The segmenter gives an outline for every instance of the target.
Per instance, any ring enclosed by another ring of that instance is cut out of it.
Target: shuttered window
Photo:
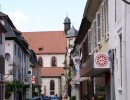
[[[109,27],[108,23],[109,25],[108,14],[108,0],[106,0],[105,4],[106,2],[106,7],[105,5],[106,9],[106,22],[107,34],[109,34]]]
[[[102,37],[104,37],[105,31],[105,17],[104,12],[105,14],[104,5],[104,1],[101,7],[101,33]]]
[[[101,17],[100,11],[99,10],[96,14],[96,18],[97,24],[96,22],[97,32],[96,30],[97,34],[97,36],[98,44],[101,40],[101,19],[100,21]]]
[[[108,38],[109,34],[109,30],[108,23],[109,23],[108,18],[108,0],[105,0],[103,7],[104,5],[104,12],[103,10],[104,16],[104,38]]]
[[[107,35],[107,39],[109,35],[108,34],[109,29],[108,28],[108,21],[109,23],[108,18],[108,0],[104,0],[100,6],[97,12],[96,13],[95,19],[92,21],[91,27],[88,31],[88,48],[89,54],[93,53],[95,50],[96,48],[97,50],[97,46],[101,47],[101,43],[103,43],[100,41],[104,40],[104,37],[105,39]]]
[[[94,23],[93,21],[91,28],[91,36],[92,34],[91,39],[92,43],[91,44],[92,52],[94,52],[95,46],[95,34],[94,27]]]
[[[94,28],[94,32],[95,40],[94,38],[95,47],[97,47],[97,38],[96,25],[96,20],[94,20],[94,23],[93,28],[94,26],[93,30]]]
[[[105,39],[108,38],[108,33],[109,29],[108,24],[108,0],[105,0],[101,5],[97,13],[96,14],[96,25],[97,39],[98,45],[101,44],[101,40],[105,38]]]
[[[89,54],[90,56],[92,52],[91,49],[92,49],[91,46],[91,30],[89,28],[88,33],[88,48]]]

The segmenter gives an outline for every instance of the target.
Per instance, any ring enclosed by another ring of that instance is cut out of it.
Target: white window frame
[[[96,14],[96,26],[97,38],[98,46],[101,45],[101,13],[100,9]],[[100,18],[97,17],[99,17],[100,15]]]
[[[92,22],[91,31],[91,39],[92,43],[91,41],[92,47],[92,52],[96,51],[95,50],[95,34],[94,25],[94,21]]]
[[[104,1],[101,5],[100,12],[101,10],[101,34],[102,40],[105,36],[105,22],[106,24],[105,19],[105,14],[104,16],[105,12],[104,8],[105,9],[104,3],[105,5]]]
[[[96,50],[98,45],[97,38],[97,33],[96,29],[97,31],[96,26],[96,20],[94,20],[93,23],[93,27],[94,31],[93,29],[94,33],[94,44]]]
[[[104,22],[105,29],[106,29],[104,38],[106,42],[109,38],[109,27],[108,23],[109,25],[108,16],[108,0],[105,0],[104,3],[104,14],[105,22],[104,20],[105,24]]]
[[[118,79],[119,83],[118,88],[119,91],[122,91],[122,80],[123,82],[122,77],[122,66],[123,68],[122,63],[122,33],[120,33],[119,36],[119,62],[118,66],[119,64],[118,71]]]

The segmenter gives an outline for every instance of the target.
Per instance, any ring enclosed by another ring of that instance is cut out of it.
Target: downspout
[[[127,73],[126,60],[126,5],[123,1],[122,3],[122,59],[121,57],[122,61],[122,82],[124,82],[124,84],[122,84],[122,90],[123,96],[123,100],[128,100],[128,96],[127,92],[128,94],[127,89]]]
[[[110,100],[115,100],[116,100],[115,96],[116,98],[115,93],[115,80],[114,76],[115,72],[114,74],[115,70],[115,61],[116,49],[113,49],[108,51],[110,62],[110,71],[111,83],[110,96],[111,99]],[[110,99],[106,98],[108,99],[108,100]]]

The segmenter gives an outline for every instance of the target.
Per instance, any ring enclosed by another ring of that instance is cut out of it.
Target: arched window
[[[38,63],[42,66],[43,66],[43,62],[42,57],[38,57]]]
[[[57,64],[56,57],[54,55],[51,59],[51,66],[57,66]]]
[[[46,84],[44,87],[44,95],[46,95]]]
[[[50,83],[50,95],[54,95],[55,93],[55,85],[54,80],[51,80]]]

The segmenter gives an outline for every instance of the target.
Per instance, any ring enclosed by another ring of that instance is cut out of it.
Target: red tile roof
[[[23,32],[22,34],[25,39],[28,43],[29,45],[29,49],[33,49],[36,54],[47,54],[51,53],[49,54],[56,53],[54,54],[61,53],[66,53],[66,38],[64,32],[65,31],[44,31],[42,32]],[[39,50],[39,48],[42,48],[42,50]]]
[[[61,75],[62,73],[63,75],[64,71],[63,67],[44,67],[42,68],[41,69],[41,77],[60,77]]]

